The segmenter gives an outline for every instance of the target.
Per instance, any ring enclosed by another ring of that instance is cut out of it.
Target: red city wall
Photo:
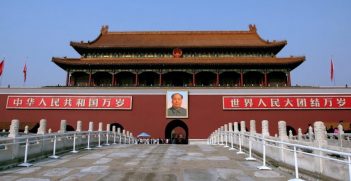
[[[152,135],[152,137],[157,137],[164,138],[166,124],[175,119],[169,119],[165,118],[166,106],[166,95],[133,95],[133,105],[132,110],[17,110],[12,110],[6,109],[7,94],[0,94],[0,129],[8,128],[12,119],[19,119],[21,130],[26,124],[32,126],[37,123],[43,118],[48,119],[47,128],[51,128],[53,131],[57,131],[59,127],[61,118],[67,120],[67,123],[75,128],[77,119],[83,121],[83,129],[88,130],[88,121],[94,121],[94,129],[97,130],[98,122],[109,123],[119,123],[127,130],[131,131],[135,136],[141,132],[146,132]],[[189,95],[189,119],[180,119],[187,124],[189,131],[189,138],[194,139],[207,138],[212,131],[225,123],[245,120],[247,129],[249,129],[249,121],[252,119],[256,120],[257,131],[260,132],[261,128],[261,120],[265,119],[269,120],[269,127],[271,135],[277,134],[277,122],[284,119],[288,125],[296,129],[300,127],[306,132],[308,124],[312,124],[315,121],[333,122],[344,121],[345,129],[349,129],[351,114],[351,110],[266,110],[224,111],[222,107],[222,95]],[[52,96],[58,96],[57,94]]]

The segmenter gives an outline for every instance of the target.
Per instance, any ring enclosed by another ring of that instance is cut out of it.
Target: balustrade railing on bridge
[[[89,131],[81,131],[81,122],[77,121],[77,130],[75,131],[66,132],[65,120],[61,122],[61,129],[56,133],[52,133],[49,128],[49,133],[46,133],[46,120],[41,120],[39,129],[37,134],[29,134],[27,129],[24,133],[18,133],[18,127],[19,121],[13,119],[8,136],[0,138],[0,161],[1,167],[5,167],[17,165],[27,167],[32,165],[28,160],[35,160],[48,157],[55,159],[60,157],[56,154],[69,152],[76,153],[81,149],[85,149],[89,150],[95,147],[102,147],[102,145],[107,146],[111,144],[132,144],[136,143],[136,138],[128,131],[123,130],[121,133],[120,128],[117,132],[115,126],[112,127],[112,131],[110,131],[110,126],[108,123],[105,131],[102,130],[102,123],[99,124],[99,131],[93,131],[93,122],[89,122]]]
[[[211,134],[208,139],[208,144],[217,145],[221,145],[232,150],[237,150],[237,154],[248,154],[245,160],[256,160],[254,157],[262,159],[262,165],[257,168],[265,171],[271,169],[266,162],[267,158],[283,167],[290,168],[294,171],[295,178],[290,180],[301,180],[299,174],[300,169],[307,175],[313,173],[314,177],[318,177],[324,179],[347,180],[351,180],[351,159],[350,134],[344,134],[332,135],[326,133],[324,123],[319,121],[314,123],[314,131],[310,127],[308,133],[303,136],[300,128],[297,136],[293,136],[291,132],[287,135],[285,121],[278,121],[279,136],[270,136],[268,129],[268,120],[262,120],[262,133],[256,133],[255,120],[250,120],[250,131],[246,133],[245,126],[245,122],[241,120],[240,127],[245,129],[238,130],[238,122],[230,123],[220,127]]]

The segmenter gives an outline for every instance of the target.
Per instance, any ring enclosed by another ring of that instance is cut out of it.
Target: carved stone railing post
[[[67,121],[65,120],[61,120],[59,133],[65,133],[66,131]]]
[[[233,123],[229,122],[231,123],[228,123],[228,130],[229,132],[233,132]]]
[[[106,131],[109,132],[110,130],[110,124],[106,124]]]
[[[240,124],[240,131],[241,133],[245,133],[246,131],[246,125],[245,121],[241,121]]]
[[[233,123],[230,122],[228,125],[229,136],[228,140],[229,138],[229,142],[232,148],[233,148]]]
[[[98,146],[96,147],[102,147],[101,144],[101,133],[99,132],[103,131],[103,123],[101,122],[99,122],[98,127]]]
[[[279,139],[282,141],[287,141],[288,139],[286,128],[286,122],[282,120],[278,121],[278,127]],[[285,146],[282,144],[279,145],[280,148],[279,153],[280,153],[280,157],[281,161],[285,162],[285,156],[286,158],[284,148]]]
[[[286,122],[282,120],[278,122],[278,126],[279,138],[281,140],[286,140],[288,139],[286,127]]]
[[[269,129],[269,125],[268,120],[262,120],[262,136],[266,137],[269,136],[270,136]]]
[[[245,141],[244,142],[245,137],[246,136],[242,135],[246,133],[246,122],[244,121],[240,121],[240,131],[241,135],[239,135],[239,143],[240,144],[243,145],[244,145]],[[241,148],[238,153],[240,154],[244,152],[241,151]],[[240,149],[240,146],[240,145],[239,146]]]
[[[117,133],[119,136],[119,144],[123,143],[122,142],[121,128],[119,126],[117,129]]]
[[[114,125],[112,126],[113,140],[113,144],[116,144],[116,126]]]
[[[82,121],[78,120],[77,123],[76,133],[77,132],[81,132],[82,130]]]
[[[46,132],[47,120],[45,119],[41,119],[40,122],[39,129],[38,127],[37,134],[43,134],[41,135],[46,134]]]
[[[103,131],[103,123],[101,122],[99,122],[98,126],[98,130],[99,132]]]
[[[255,120],[250,120],[250,134],[255,134],[256,132],[256,125]]]
[[[224,132],[223,134],[224,130],[224,126],[221,126],[220,129],[221,132],[220,145],[224,145]]]
[[[29,126],[27,124],[24,129],[24,134],[28,134],[29,132]]]
[[[238,122],[234,122],[234,132],[237,133],[239,132],[238,126]]]
[[[301,141],[302,141],[302,129],[300,128],[298,128],[298,140]]]
[[[233,140],[236,145],[238,142],[237,135],[238,137],[237,133],[239,133],[239,127],[238,122],[234,122],[234,135]]]
[[[327,140],[326,129],[324,124],[322,121],[318,121],[314,123],[314,132],[315,138],[314,142],[317,147],[321,147],[325,145],[327,145]],[[325,167],[323,166],[325,161],[321,158],[316,157],[318,158],[315,159],[315,168],[319,170],[314,170],[320,173],[323,173],[323,169]],[[317,155],[323,156],[323,153],[320,151],[314,151],[314,154],[319,154]]]
[[[109,138],[110,134],[109,136],[110,132],[110,124],[106,124],[106,141],[105,145],[110,145],[109,142]]]
[[[93,131],[94,127],[93,129],[94,124],[91,120],[89,123],[88,131]]]
[[[228,126],[226,123],[224,126],[224,137],[225,147],[228,147]]]
[[[10,130],[9,128],[9,133],[8,137],[11,138],[16,138],[18,136],[19,126],[19,121],[18,119],[14,119],[11,121]]]
[[[292,130],[289,130],[289,139],[292,140],[293,139],[293,135]]]
[[[126,140],[125,142],[126,138],[126,130],[123,129],[122,131],[122,135],[124,143],[125,144],[126,144]]]
[[[315,143],[319,146],[325,145],[327,144],[327,140],[325,132],[326,129],[323,122],[319,121],[318,121],[314,123],[314,129],[315,139]]]
[[[221,132],[220,128],[217,128],[217,143],[219,146],[220,142],[220,134],[221,136],[220,130]]]
[[[133,134],[134,133],[130,132],[130,144],[133,144],[134,143],[133,138]],[[160,142],[156,143],[159,144],[159,143]]]
[[[131,131],[126,131],[126,142],[125,140],[126,144],[129,144],[130,132]]]

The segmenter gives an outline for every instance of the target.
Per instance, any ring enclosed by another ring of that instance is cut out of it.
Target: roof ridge
[[[196,34],[200,33],[213,34],[223,34],[242,33],[248,33],[257,34],[256,32],[248,31],[240,31],[222,30],[212,30],[214,31],[208,30],[194,30],[196,31],[188,30],[174,30],[176,31],[171,30],[167,30],[165,31],[116,31],[106,33],[108,34],[158,34],[180,34],[178,33],[185,34]]]

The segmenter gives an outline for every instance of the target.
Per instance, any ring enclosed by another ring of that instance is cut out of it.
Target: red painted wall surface
[[[164,138],[165,128],[169,122],[173,120],[165,118],[166,103],[165,99],[166,95],[133,95],[133,105],[132,110],[10,110],[6,109],[6,101],[8,95],[2,94],[0,97],[0,129],[8,128],[12,119],[20,119],[20,128],[23,129],[26,124],[32,126],[43,118],[48,120],[47,128],[51,128],[53,131],[57,131],[59,127],[61,118],[67,120],[68,124],[76,128],[76,121],[80,119],[83,123],[83,129],[88,130],[88,121],[94,121],[94,129],[98,128],[98,122],[109,123],[119,123],[127,130],[131,131],[135,135],[144,132],[150,133],[154,137]],[[351,110],[266,110],[262,111],[258,110],[250,111],[224,111],[222,108],[222,95],[189,95],[189,119],[180,119],[187,124],[189,131],[189,138],[195,139],[208,137],[210,133],[223,124],[230,122],[245,120],[247,129],[249,129],[249,122],[252,118],[256,120],[257,131],[261,133],[261,121],[265,119],[269,120],[269,127],[271,135],[277,134],[277,122],[280,120],[286,120],[287,124],[295,128],[302,128],[304,133],[307,129],[307,126],[315,121],[333,122],[344,121],[345,129],[349,129],[351,117]]]

